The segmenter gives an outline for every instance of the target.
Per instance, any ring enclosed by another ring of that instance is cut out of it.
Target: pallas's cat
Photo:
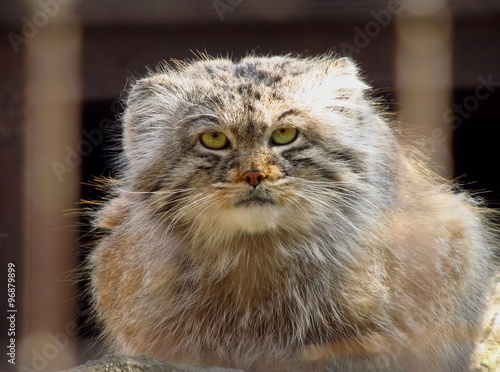
[[[226,59],[205,59],[191,63],[179,63],[135,82],[130,89],[123,118],[123,156],[118,179],[110,183],[110,197],[93,220],[103,235],[88,259],[94,308],[111,351],[122,354],[147,355],[185,364],[235,367],[250,371],[358,371],[373,370],[404,371],[466,371],[479,331],[492,271],[490,266],[493,241],[482,208],[467,194],[454,191],[452,185],[433,177],[413,150],[397,137],[396,130],[370,97],[367,86],[359,77],[355,64],[348,59],[332,57],[300,58],[286,57],[249,57],[236,62]]]

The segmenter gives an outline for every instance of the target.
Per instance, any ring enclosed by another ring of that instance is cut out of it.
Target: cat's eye
[[[217,150],[226,148],[229,144],[229,142],[225,134],[224,134],[220,132],[209,132],[202,134],[200,137],[200,141],[206,148]]]
[[[273,144],[278,145],[286,145],[293,142],[297,137],[298,135],[298,130],[295,128],[280,128],[272,132],[272,140]]]

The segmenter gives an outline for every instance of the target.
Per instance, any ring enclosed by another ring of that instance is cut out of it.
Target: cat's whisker
[[[303,191],[308,190],[314,195],[320,195],[330,200],[335,201],[341,203],[346,201],[352,201],[356,202],[358,200],[371,206],[377,209],[379,208],[376,204],[372,202],[369,198],[360,193],[362,191],[358,191],[352,188],[352,183],[346,183],[348,187],[335,183],[312,182],[308,182],[305,187],[302,188]],[[332,190],[338,193],[336,194],[332,194]],[[359,188],[359,185],[356,186]]]
[[[166,230],[168,231],[175,226],[176,226],[179,221],[186,215],[196,208],[203,204],[204,201],[211,198],[211,195],[207,195],[201,198],[198,197],[198,195],[192,195],[188,200],[182,207],[177,210],[173,210],[171,214],[167,214],[162,218],[160,220],[162,224],[168,220],[170,220],[170,224],[166,226]]]
[[[195,226],[199,226],[197,223],[207,209],[213,209],[213,210],[216,215],[220,213],[220,208],[215,208],[213,207],[217,205],[220,206],[225,202],[211,199],[200,211],[199,211],[193,222],[190,226],[188,230],[188,234],[192,232]],[[216,217],[215,215],[213,219],[216,219],[217,215]]]
[[[186,200],[189,200],[195,196],[187,194],[181,194],[183,197],[169,198],[165,201],[157,200],[152,201],[148,208],[150,208],[153,204],[157,204],[156,208],[151,212],[156,213],[161,209],[166,208],[170,204],[182,203]],[[178,212],[176,210],[168,209],[158,218],[155,224],[151,227],[149,236],[153,236],[161,224],[162,225],[171,215]]]
[[[324,215],[329,212],[334,212],[336,217],[341,220],[354,231],[358,231],[359,229],[351,220],[346,217],[342,211],[337,208],[332,204],[325,201],[319,198],[313,194],[305,194],[301,192],[297,192],[297,196],[302,197],[304,201],[308,202],[315,210],[318,215],[320,216]]]
[[[151,210],[152,215],[159,213],[157,212],[163,209],[165,210],[164,215],[168,213],[169,211],[173,211],[172,208],[173,205],[179,204],[186,200],[188,200],[192,197],[188,194],[180,192],[181,196],[169,197],[166,199],[157,199],[151,200],[149,205],[146,207]],[[154,205],[155,209],[151,209]]]
[[[116,188],[118,189],[120,193],[127,194],[139,194],[160,195],[174,195],[180,193],[188,192],[193,191],[197,191],[203,188],[204,187],[191,188],[169,189],[165,189],[153,191],[139,191],[127,190],[121,187]]]

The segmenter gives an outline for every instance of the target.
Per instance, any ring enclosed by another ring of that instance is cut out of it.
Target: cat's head
[[[373,218],[390,197],[391,152],[394,145],[390,130],[365,97],[366,84],[359,79],[357,67],[349,59],[328,57],[305,59],[286,57],[248,57],[236,63],[226,59],[209,59],[165,69],[135,83],[130,92],[124,117],[125,189],[142,193],[148,212],[167,225],[184,224],[212,231],[216,234],[261,233],[272,230],[296,231],[313,226],[320,229],[330,229],[335,226],[347,233],[365,218]]]

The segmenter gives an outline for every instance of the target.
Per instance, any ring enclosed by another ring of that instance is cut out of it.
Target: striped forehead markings
[[[277,121],[278,121],[282,120],[288,116],[299,116],[300,114],[297,110],[293,109],[290,109],[280,114],[276,120]]]

